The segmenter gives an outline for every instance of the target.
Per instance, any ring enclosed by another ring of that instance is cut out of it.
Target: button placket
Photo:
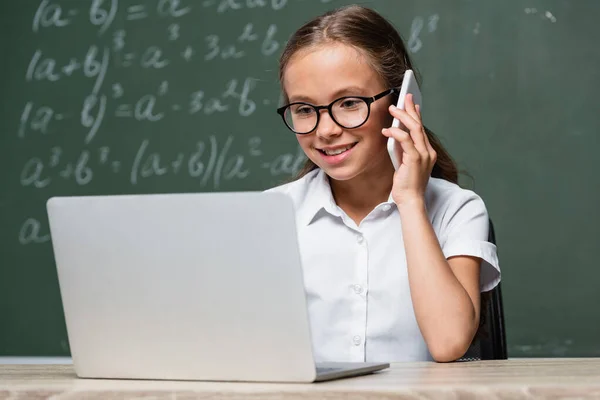
[[[353,288],[355,293],[359,295],[363,293],[363,287],[361,285],[357,284],[355,284]]]
[[[365,348],[365,338],[367,318],[367,300],[366,295],[367,289],[366,284],[368,281],[368,240],[361,232],[357,232],[356,235],[357,248],[356,253],[356,260],[354,265],[355,271],[355,282],[350,286],[351,294],[354,298],[353,302],[353,321],[349,339],[350,351],[353,360],[358,361],[363,361],[366,359]]]

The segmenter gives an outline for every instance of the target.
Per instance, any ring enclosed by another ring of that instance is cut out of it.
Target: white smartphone
[[[422,108],[422,104],[421,93],[415,76],[413,71],[409,69],[405,71],[403,80],[399,95],[398,101],[396,106],[400,109],[405,110],[405,98],[408,93],[412,94],[415,105],[419,105],[421,112]],[[399,167],[399,161],[396,152],[396,141],[394,138],[390,137],[387,144],[388,152],[396,171]],[[394,118],[392,123],[392,127],[401,127],[401,129],[405,129],[398,119]]]

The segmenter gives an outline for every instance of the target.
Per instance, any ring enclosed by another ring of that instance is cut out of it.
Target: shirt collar
[[[328,177],[323,170],[318,169],[312,179],[309,180],[308,185],[309,185],[300,217],[300,221],[305,225],[309,225],[324,211],[332,215],[340,217],[341,215],[338,207],[334,201]]]
[[[305,198],[305,202],[300,213],[300,222],[305,225],[309,225],[325,212],[337,217],[342,217],[342,214],[333,197],[328,177],[323,170],[317,169],[314,176],[309,180],[307,194]],[[388,198],[387,204],[395,204],[391,192]]]

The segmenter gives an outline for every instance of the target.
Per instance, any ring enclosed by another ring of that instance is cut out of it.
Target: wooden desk
[[[372,375],[315,384],[280,384],[159,381],[94,380],[76,378],[71,365],[0,365],[0,399],[74,399],[78,398],[93,399],[237,399],[241,400],[276,399],[421,399],[438,398],[442,399],[475,398],[489,399],[552,398],[593,398],[600,399],[600,359],[517,359],[505,361],[487,361],[443,364],[429,363],[396,363],[388,370]]]

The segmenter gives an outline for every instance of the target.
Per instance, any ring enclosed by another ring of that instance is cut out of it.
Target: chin
[[[334,168],[329,167],[325,167],[319,166],[331,179],[338,181],[346,181],[350,180],[354,178],[358,175],[358,172],[354,169],[350,167]]]

